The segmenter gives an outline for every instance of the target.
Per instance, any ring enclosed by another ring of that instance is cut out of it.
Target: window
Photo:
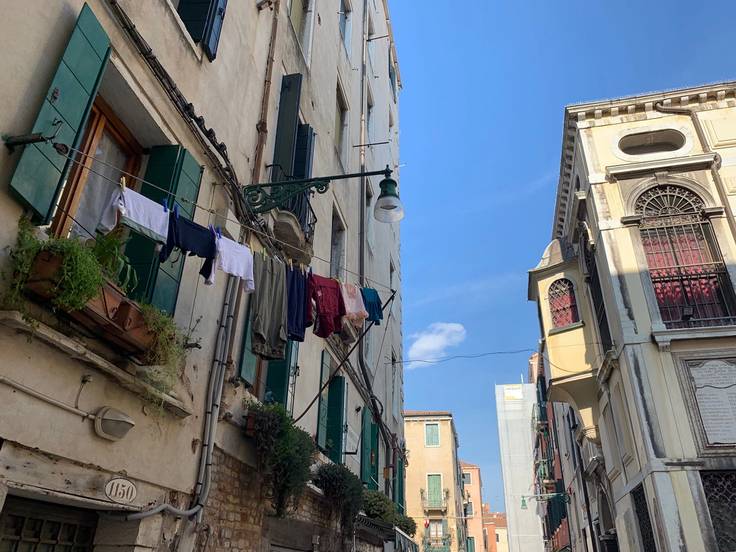
[[[631,494],[638,523],[641,542],[640,540],[641,550],[656,552],[657,550],[655,538],[652,526],[643,485],[640,485],[632,490]]]
[[[573,283],[569,279],[563,278],[555,281],[551,284],[548,293],[548,298],[552,321],[553,328],[559,328],[571,325],[579,321],[579,318]]]
[[[703,486],[714,531],[719,550],[726,551],[736,549],[736,471],[700,471]]]
[[[642,217],[639,227],[651,279],[662,319],[667,328],[677,328],[729,325],[736,323],[736,308],[731,283],[709,220],[703,214],[704,202],[695,194],[684,187],[669,185],[661,185],[647,190],[637,200],[634,212]]]
[[[287,343],[285,357],[283,360],[271,360],[266,362],[266,376],[264,398],[264,402],[268,404],[275,403],[280,404],[286,408],[293,406],[289,402],[290,381],[296,376],[299,346],[298,342],[289,340]]]
[[[443,506],[442,485],[442,478],[441,474],[429,474],[427,477],[427,504],[429,508],[439,508]]]
[[[336,104],[334,137],[337,150],[343,165],[347,166],[347,144],[346,146],[347,136],[348,111],[345,97],[339,85],[336,87]]]
[[[371,144],[375,136],[375,128],[374,130],[375,120],[374,114],[375,112],[373,98],[369,88],[368,93],[367,101],[366,124],[367,142]]]
[[[330,381],[320,395],[318,409],[317,442],[318,447],[335,463],[342,463],[344,458],[344,449],[346,425],[345,420],[345,410],[347,390],[346,378],[341,375],[332,376],[336,368],[331,356],[327,350],[323,350],[322,355],[320,382],[320,388]]]
[[[655,153],[676,151],[682,148],[685,144],[686,140],[684,135],[680,132],[674,129],[663,129],[654,131],[629,134],[620,139],[618,146],[620,150],[629,155],[641,155]]]
[[[425,447],[440,447],[440,437],[439,424],[435,423],[426,423],[425,426]]]
[[[340,34],[346,50],[349,56],[351,49],[351,44],[350,42],[351,38],[352,16],[351,5],[345,0],[340,0],[339,23]]]
[[[472,502],[468,502],[465,507],[465,513],[466,517],[473,517],[474,515],[474,507]]]
[[[500,542],[499,534],[497,532],[495,535],[495,539],[497,543]]]
[[[370,185],[370,181],[369,179],[366,186],[365,209],[365,220],[366,224],[365,237],[368,248],[371,254],[373,253],[374,233],[373,199],[374,195]]]
[[[468,537],[467,540],[467,552],[475,552],[475,538],[473,537]]]
[[[396,353],[392,351],[391,354],[392,386],[392,393],[391,397],[392,401],[392,414],[395,420],[399,421],[401,408],[400,404],[401,386],[401,374],[400,367],[397,363]]]
[[[610,330],[607,319],[607,316],[599,274],[597,270],[597,263],[594,250],[591,246],[588,238],[587,233],[581,233],[581,248],[583,251],[587,280],[590,293],[591,301],[598,330],[600,342],[604,353],[610,350],[613,346]]]
[[[98,226],[101,222],[103,210],[124,173],[137,174],[140,166],[143,149],[105,102],[98,96],[95,101],[80,149],[84,153],[79,155],[70,173],[70,177],[62,188],[61,199],[52,222],[52,230],[55,235],[65,237],[71,235],[85,240],[95,237]]]
[[[378,490],[379,486],[378,478],[379,456],[379,428],[368,405],[364,405],[362,410],[361,451],[361,480],[370,490]]]
[[[443,536],[443,524],[442,520],[430,520],[428,529],[427,533],[428,533],[430,539],[441,539]]]
[[[472,484],[471,472],[463,472],[462,475],[462,480],[464,485],[468,485]]]
[[[179,0],[177,9],[178,13],[194,42],[201,44],[205,53],[210,61],[214,60],[216,56],[225,15],[228,0]]]
[[[372,15],[369,12],[368,17],[368,39],[367,46],[369,63],[375,75],[375,52],[377,40],[373,40],[376,36]]]
[[[312,19],[313,12],[312,7],[313,0],[290,0],[289,7],[289,15],[294,31],[299,42],[305,59],[308,61],[309,44],[311,39]]]
[[[388,71],[391,89],[393,96],[394,102],[396,102],[397,97],[397,79],[395,66],[393,57],[389,48],[388,61]]]
[[[346,236],[345,227],[337,211],[333,208],[332,223],[332,229],[330,267],[330,277],[335,278],[340,278],[345,267],[345,242]]]

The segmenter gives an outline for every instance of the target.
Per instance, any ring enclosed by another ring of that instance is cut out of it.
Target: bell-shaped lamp
[[[379,184],[381,192],[375,204],[374,213],[376,220],[386,223],[393,223],[402,220],[404,216],[404,210],[397,191],[397,185],[396,181],[389,177],[385,177]]]

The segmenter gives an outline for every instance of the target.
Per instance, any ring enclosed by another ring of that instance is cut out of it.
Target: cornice
[[[666,106],[690,107],[697,111],[715,107],[736,107],[736,81],[729,81],[719,83],[607,100],[567,105],[564,116],[560,169],[553,223],[552,238],[563,238],[565,222],[572,194],[572,176],[578,124],[612,117],[642,114],[655,111],[655,104],[660,102]],[[716,106],[708,105],[715,102]]]
[[[645,161],[641,162],[610,165],[606,167],[606,175],[608,180],[636,177],[661,171],[689,171],[712,167],[720,165],[720,156],[716,153],[706,153],[689,156],[684,156]]]

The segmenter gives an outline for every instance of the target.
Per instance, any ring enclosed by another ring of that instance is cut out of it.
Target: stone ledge
[[[122,369],[92,351],[79,342],[40,322],[28,321],[19,311],[0,311],[0,324],[39,339],[75,359],[83,362],[97,369],[129,391],[148,401],[162,404],[165,410],[178,417],[184,418],[192,415],[192,409],[177,398],[163,392]]]

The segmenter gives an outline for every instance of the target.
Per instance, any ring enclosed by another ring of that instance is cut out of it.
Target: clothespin
[[[121,189],[121,191],[124,191],[126,187],[126,178],[125,176],[121,176],[120,178],[119,185]]]

